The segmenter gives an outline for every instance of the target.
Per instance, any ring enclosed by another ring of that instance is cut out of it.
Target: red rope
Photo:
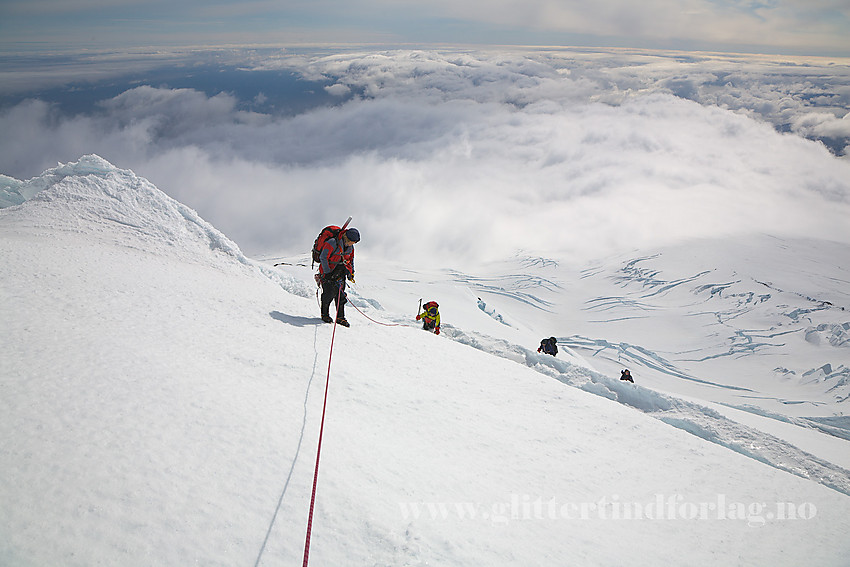
[[[329,357],[325,391],[316,460],[307,528],[303,560],[302,567],[308,567],[312,527],[316,495],[324,425],[326,412],[329,386],[330,373],[335,335],[337,323],[335,318],[332,334]],[[352,303],[348,302],[352,305],[365,317],[375,323],[387,326],[402,326],[398,324],[383,323],[370,318]],[[336,304],[337,310],[341,299],[342,289],[343,285],[340,285]]]
[[[386,326],[402,326],[401,324],[389,323],[385,323],[378,321],[375,320],[371,318],[360,310],[354,303],[349,301],[349,302],[358,312],[369,320],[377,324],[383,325]]]
[[[330,373],[334,341],[337,324],[335,317],[330,348],[328,367],[321,422],[316,461],[309,512],[304,552],[302,567],[308,567],[311,536],[318,477],[324,426],[327,404]],[[336,305],[338,308],[342,290],[342,286],[340,286]]]

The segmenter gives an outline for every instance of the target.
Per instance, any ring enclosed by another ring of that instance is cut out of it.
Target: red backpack
[[[320,261],[321,250],[327,239],[332,237],[338,239],[341,232],[347,228],[352,218],[350,215],[341,228],[335,225],[330,225],[324,228],[319,234],[315,240],[312,250],[312,255],[313,267]]]
[[[325,243],[330,238],[334,238],[338,239],[341,231],[341,227],[334,225],[329,225],[321,231],[315,240],[312,250],[312,256],[313,266],[320,261],[321,250]]]

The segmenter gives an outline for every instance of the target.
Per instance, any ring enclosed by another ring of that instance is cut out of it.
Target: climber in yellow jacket
[[[440,335],[440,316],[437,302],[433,301],[430,301],[424,305],[423,304],[424,311],[420,313],[416,316],[416,320],[423,320],[423,329],[426,330],[433,331],[436,335]]]

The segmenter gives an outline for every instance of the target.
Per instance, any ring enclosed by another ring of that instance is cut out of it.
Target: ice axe
[[[417,318],[419,317],[421,313],[422,299],[421,297],[419,300],[419,306],[417,312]]]

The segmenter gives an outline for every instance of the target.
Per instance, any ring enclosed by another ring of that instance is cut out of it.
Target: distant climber
[[[550,337],[542,339],[538,349],[537,350],[538,353],[542,351],[546,354],[557,356],[558,350],[557,345],[557,341],[555,337]]]
[[[423,330],[433,331],[438,336],[440,333],[440,320],[439,305],[434,301],[430,301],[422,306],[425,310],[415,316],[417,321],[422,320],[423,322]]]
[[[345,290],[347,279],[354,283],[354,244],[360,241],[360,232],[355,228],[342,229],[332,226],[325,228],[316,240],[314,247],[314,253],[320,266],[316,281],[322,286],[321,303],[321,317],[324,322],[329,323],[335,322],[329,312],[331,302],[336,302],[336,323],[346,327],[351,326],[344,316],[344,306],[347,301]]]
[[[625,369],[621,371],[621,375],[620,380],[623,381],[627,381],[633,383],[634,383],[634,381],[629,370]]]

